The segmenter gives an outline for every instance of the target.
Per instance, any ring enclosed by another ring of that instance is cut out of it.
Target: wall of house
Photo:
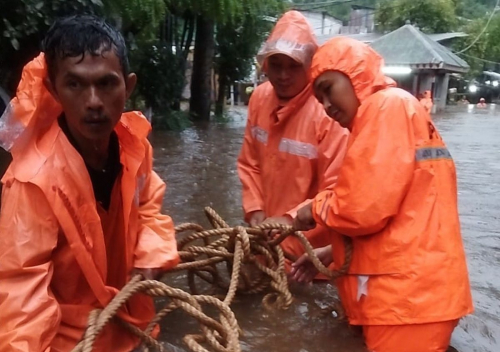
[[[373,33],[375,26],[375,10],[366,8],[356,8],[351,10],[350,18],[349,23],[349,27],[358,29],[355,31],[351,31],[347,33]]]
[[[448,90],[450,74],[436,71],[416,71],[414,74],[406,76],[396,76],[392,77],[397,83],[400,88],[404,89],[419,98],[426,90],[431,90],[434,104],[432,113],[436,113],[445,109],[447,101]]]
[[[448,90],[449,80],[449,73],[439,72],[425,72],[419,74],[418,92],[417,96],[421,94],[427,90],[431,90],[434,104],[432,113],[435,113],[444,110],[446,106]]]
[[[447,100],[449,80],[449,73],[441,73],[436,75],[436,79],[433,96],[434,98],[434,112],[441,111],[445,109]]]
[[[322,13],[307,11],[300,11],[304,16],[308,22],[311,26],[316,36],[327,34],[339,34],[343,24],[341,20],[339,20],[333,17]]]

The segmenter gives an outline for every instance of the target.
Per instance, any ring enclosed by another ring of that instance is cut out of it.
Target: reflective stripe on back
[[[416,149],[416,153],[415,158],[417,162],[433,160],[446,159],[452,159],[451,155],[447,148],[445,147],[427,147],[423,148]]]

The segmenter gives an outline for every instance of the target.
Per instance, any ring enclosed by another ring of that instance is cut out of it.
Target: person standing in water
[[[328,118],[320,103],[314,97],[309,72],[310,64],[317,47],[313,32],[303,15],[296,11],[289,11],[282,16],[257,56],[257,60],[270,80],[260,85],[253,91],[248,108],[248,119],[242,148],[238,161],[238,172],[243,188],[243,205],[246,221],[252,226],[264,223],[278,223],[290,225],[299,207],[311,201],[318,192],[330,188],[335,184],[347,145],[348,131],[336,122]],[[314,247],[323,247],[329,243],[329,230],[321,226],[305,234]],[[284,251],[292,257],[299,258],[305,251],[300,241],[294,237],[288,237],[281,244]],[[290,269],[290,260],[287,260],[287,269]]]
[[[473,311],[471,293],[457,207],[457,185],[455,165],[450,153],[427,112],[415,97],[403,90],[395,87],[395,82],[382,73],[383,59],[366,44],[347,38],[335,38],[324,45],[315,54],[311,68],[314,92],[330,117],[351,131],[346,154],[335,186],[318,194],[312,202],[299,209],[293,225],[297,230],[309,230],[317,226],[324,226],[335,231],[331,237],[330,254],[336,268],[344,262],[345,250],[342,236],[350,236],[353,246],[352,261],[347,274],[335,280],[350,324],[361,326],[368,349],[372,352],[445,352],[448,348],[451,336],[460,318]],[[306,255],[293,264],[292,276],[296,281],[309,282],[316,273]]]

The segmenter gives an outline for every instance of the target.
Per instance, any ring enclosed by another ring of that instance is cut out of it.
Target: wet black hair
[[[129,72],[129,64],[127,54],[127,48],[123,37],[120,32],[107,23],[101,18],[91,15],[75,15],[60,19],[53,23],[42,42],[42,50],[45,54],[49,78],[53,82],[57,69],[56,65],[58,59],[81,56],[82,61],[86,53],[95,56],[100,55],[105,51],[113,50],[119,59],[124,77],[127,77]]]

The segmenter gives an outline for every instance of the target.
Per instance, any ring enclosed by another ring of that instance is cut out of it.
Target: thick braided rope
[[[331,279],[335,279],[347,273],[352,257],[352,244],[348,237],[344,237],[345,249],[345,260],[338,270],[332,271],[323,265],[315,254],[313,249],[306,237],[300,232],[295,230],[290,226],[279,224],[266,224],[251,228],[239,226],[232,228],[212,209],[208,207],[204,210],[214,228],[210,230],[205,230],[194,224],[179,225],[176,229],[177,233],[183,232],[187,229],[195,231],[179,241],[179,249],[182,262],[174,271],[189,269],[188,280],[193,294],[198,292],[195,282],[195,276],[211,284],[227,291],[225,302],[231,304],[236,292],[247,293],[263,292],[270,288],[276,298],[276,305],[280,308],[287,308],[291,303],[287,280],[284,268],[285,257],[290,257],[280,249],[279,244],[289,236],[296,236],[302,244],[311,261],[320,273]],[[242,262],[249,264],[262,273],[256,278],[250,281],[247,274],[243,269]],[[227,275],[230,279],[228,284],[221,279],[217,264],[225,262],[228,269]],[[269,241],[268,234],[272,230],[278,230],[279,235]],[[271,301],[268,295],[263,302],[267,307]],[[194,244],[199,240],[204,240],[204,245]],[[262,264],[260,258],[265,258],[265,265]],[[245,249],[242,253],[243,244]],[[210,275],[205,274],[210,271]]]
[[[164,347],[150,336],[156,323],[170,312],[179,308],[199,321],[202,333],[198,335],[190,335],[185,337],[185,342],[193,352],[204,352],[208,351],[225,352],[239,352],[239,328],[235,317],[228,305],[214,297],[206,296],[194,296],[181,290],[170,287],[161,282],[150,280],[140,281],[141,277],[137,275],[127,284],[103,310],[95,310],[90,314],[88,326],[80,343],[71,352],[91,352],[95,341],[104,328],[112,319],[116,320],[129,331],[136,335],[147,345],[158,351],[165,351]],[[120,307],[134,295],[140,292],[155,297],[168,297],[173,301],[158,313],[144,332],[140,329],[133,325],[120,319],[118,315]],[[220,323],[202,312],[202,305],[210,305],[216,307],[220,314]],[[210,349],[206,349],[203,345],[207,345]]]
[[[352,242],[345,236],[345,260],[338,270],[332,272],[322,264],[315,254],[312,247],[305,236],[291,227],[279,224],[267,224],[251,228],[239,226],[232,228],[210,207],[204,210],[215,229],[205,230],[198,224],[184,224],[176,227],[176,232],[194,231],[178,243],[179,253],[183,262],[171,271],[188,270],[191,291],[196,291],[194,280],[196,276],[227,291],[223,301],[211,296],[198,295],[194,296],[181,290],[170,287],[163,283],[151,280],[141,281],[139,276],[134,277],[103,310],[94,310],[90,315],[88,326],[81,341],[72,352],[91,352],[95,340],[109,322],[114,320],[140,339],[148,346],[159,351],[165,351],[164,347],[150,335],[159,321],[173,311],[180,308],[200,322],[201,334],[185,336],[184,341],[192,352],[239,352],[239,329],[234,315],[229,307],[238,291],[245,294],[268,292],[264,297],[263,304],[267,309],[276,308],[285,309],[293,303],[284,268],[286,255],[279,245],[287,236],[296,236],[301,242],[311,261],[321,274],[334,279],[346,273],[352,258]],[[118,317],[120,308],[130,297],[140,292],[156,297],[167,297],[172,301],[158,312],[144,331]],[[213,305],[220,311],[219,322],[203,313],[201,304]],[[218,263],[226,263],[229,274],[229,283],[224,282],[218,271]],[[259,275],[252,279],[244,269],[249,265],[254,267]],[[272,230],[279,230],[279,235],[270,241],[267,234]],[[203,245],[196,245],[192,242],[203,240]]]

